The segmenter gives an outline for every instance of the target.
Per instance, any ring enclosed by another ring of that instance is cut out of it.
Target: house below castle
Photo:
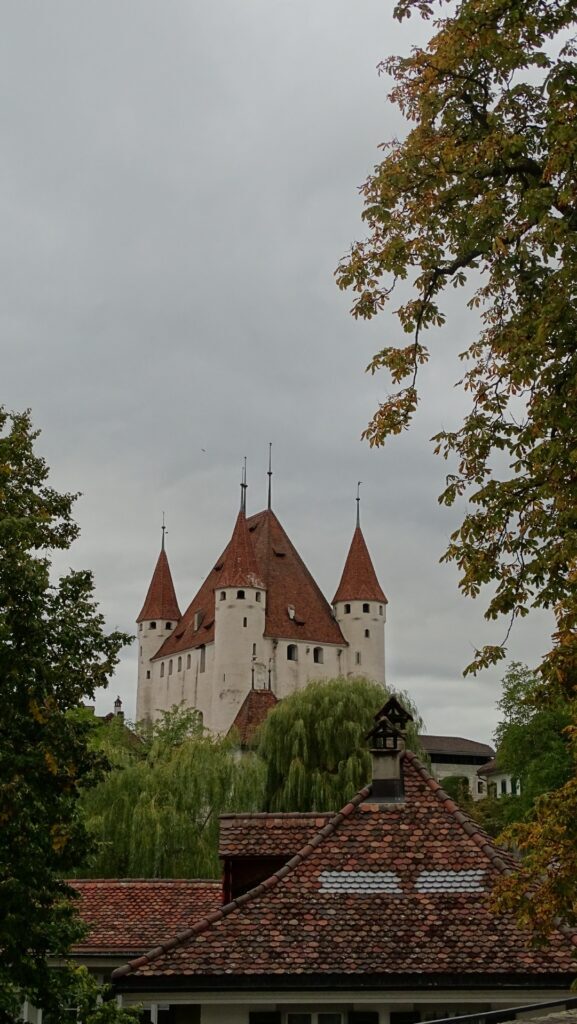
[[[379,583],[357,516],[356,527],[332,605],[327,601],[269,504],[268,509],[246,518],[244,486],[241,506],[230,540],[183,614],[179,608],[163,538],[162,546],[142,610],[137,619],[139,648],[136,720],[154,720],[162,711],[181,703],[202,713],[204,727],[213,732],[226,734],[251,689],[268,690],[280,700],[315,679],[361,676],[385,684],[384,634],[387,599]]]

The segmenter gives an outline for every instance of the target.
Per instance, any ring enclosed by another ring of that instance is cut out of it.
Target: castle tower
[[[214,668],[212,691],[211,728],[220,733],[228,731],[251,686],[255,683],[255,665],[266,663],[265,643],[266,589],[260,573],[245,515],[244,499],[229,544],[225,552],[215,591]]]
[[[165,529],[163,525],[162,532],[162,545],[143,607],[137,619],[138,632],[137,637],[139,646],[136,721],[153,718],[156,705],[153,696],[152,669],[151,660],[174,629],[181,616],[175,592],[164,543],[164,535]]]
[[[357,497],[357,522],[339,585],[332,602],[335,617],[349,646],[344,653],[347,676],[361,675],[384,684],[385,680],[384,635],[387,599],[378,581],[360,525]]]

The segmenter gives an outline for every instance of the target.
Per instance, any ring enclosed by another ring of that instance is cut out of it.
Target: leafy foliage
[[[114,768],[99,785],[84,794],[82,802],[88,827],[95,841],[95,852],[76,874],[101,877],[219,877],[218,844],[218,815],[224,812],[261,810],[264,776],[264,766],[253,753],[240,758],[233,740],[204,736],[198,712],[175,706],[152,727],[143,729],[135,744],[135,735],[117,719],[95,732],[94,743],[105,751]]]
[[[0,408],[0,674],[3,700],[0,709],[0,1021],[16,1020],[22,995],[44,1010],[55,1012],[78,994],[78,975],[71,967],[52,972],[47,965],[48,953],[63,957],[81,931],[69,888],[59,877],[85,857],[90,844],[77,807],[79,795],[102,771],[102,759],[88,749],[89,726],[80,718],[66,714],[106,683],[128,636],[117,632],[107,635],[93,597],[93,582],[90,572],[70,572],[55,584],[50,581],[50,551],[68,548],[79,532],[71,517],[74,495],[59,494],[47,485],[48,468],[34,450],[35,434],[28,414],[10,414]]]
[[[385,61],[381,68],[394,79],[391,97],[411,124],[406,139],[385,144],[385,156],[364,185],[364,217],[369,233],[339,265],[337,283],[356,292],[352,315],[369,319],[383,309],[399,281],[411,278],[412,294],[396,311],[402,331],[413,339],[393,341],[374,356],[368,370],[386,369],[396,389],[376,412],[364,435],[373,446],[406,429],[418,402],[418,366],[429,358],[423,339],[425,330],[445,324],[442,296],[470,283],[477,288],[467,303],[482,316],[482,331],[462,356],[467,365],[461,383],[472,404],[459,430],[438,432],[435,449],[457,463],[439,500],[447,505],[464,496],[470,504],[444,555],[460,567],[462,592],[473,597],[489,584],[488,618],[525,616],[532,607],[552,608],[556,617],[554,644],[540,668],[546,680],[570,697],[577,674],[577,431],[574,413],[577,373],[577,187],[576,48],[574,34],[577,16],[574,0],[458,0],[449,17],[439,20],[427,46]],[[443,0],[398,0],[394,14],[400,21],[413,13],[429,19]],[[479,649],[468,671],[474,671],[505,658],[505,643]]]
[[[291,695],[278,704],[268,716],[261,729],[257,751],[265,762],[267,771],[265,805],[268,811],[288,811],[337,810],[370,780],[371,760],[365,736],[373,725],[373,717],[393,692],[362,678],[342,679],[309,683],[305,689]],[[405,693],[395,694],[414,718],[407,731],[407,745],[414,750],[419,750],[417,734],[422,722],[411,700]]]

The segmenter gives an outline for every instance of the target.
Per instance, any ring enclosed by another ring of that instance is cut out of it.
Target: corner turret
[[[361,675],[383,684],[385,680],[384,631],[387,599],[379,583],[360,525],[359,514],[357,510],[357,522],[339,585],[332,602],[335,617],[349,646],[344,653],[347,676]]]
[[[138,721],[151,718],[155,709],[152,705],[152,692],[151,679],[152,671],[151,660],[160,648],[166,637],[170,635],[181,617],[164,543],[164,526],[163,529],[162,545],[147,594],[141,611],[137,618],[139,651],[136,717]]]

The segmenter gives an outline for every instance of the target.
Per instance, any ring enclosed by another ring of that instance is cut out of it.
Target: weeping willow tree
[[[373,724],[373,717],[393,692],[375,683],[359,678],[351,680],[340,678],[335,680],[311,683],[303,690],[285,699],[276,706],[262,726],[257,749],[267,768],[265,806],[270,811],[296,811],[337,810],[370,780],[370,755],[365,737]],[[403,692],[396,695],[415,719],[407,731],[407,746],[420,753],[418,733],[423,723],[411,699]]]
[[[104,782],[84,794],[83,805],[87,826],[96,841],[96,852],[77,874],[101,877],[218,877],[220,873],[218,857],[218,815],[224,812],[261,810],[264,790],[264,765],[254,753],[240,758],[233,740],[204,736],[196,713],[175,707],[152,728],[135,734],[117,723],[98,731],[94,741],[106,754],[112,768]]]

